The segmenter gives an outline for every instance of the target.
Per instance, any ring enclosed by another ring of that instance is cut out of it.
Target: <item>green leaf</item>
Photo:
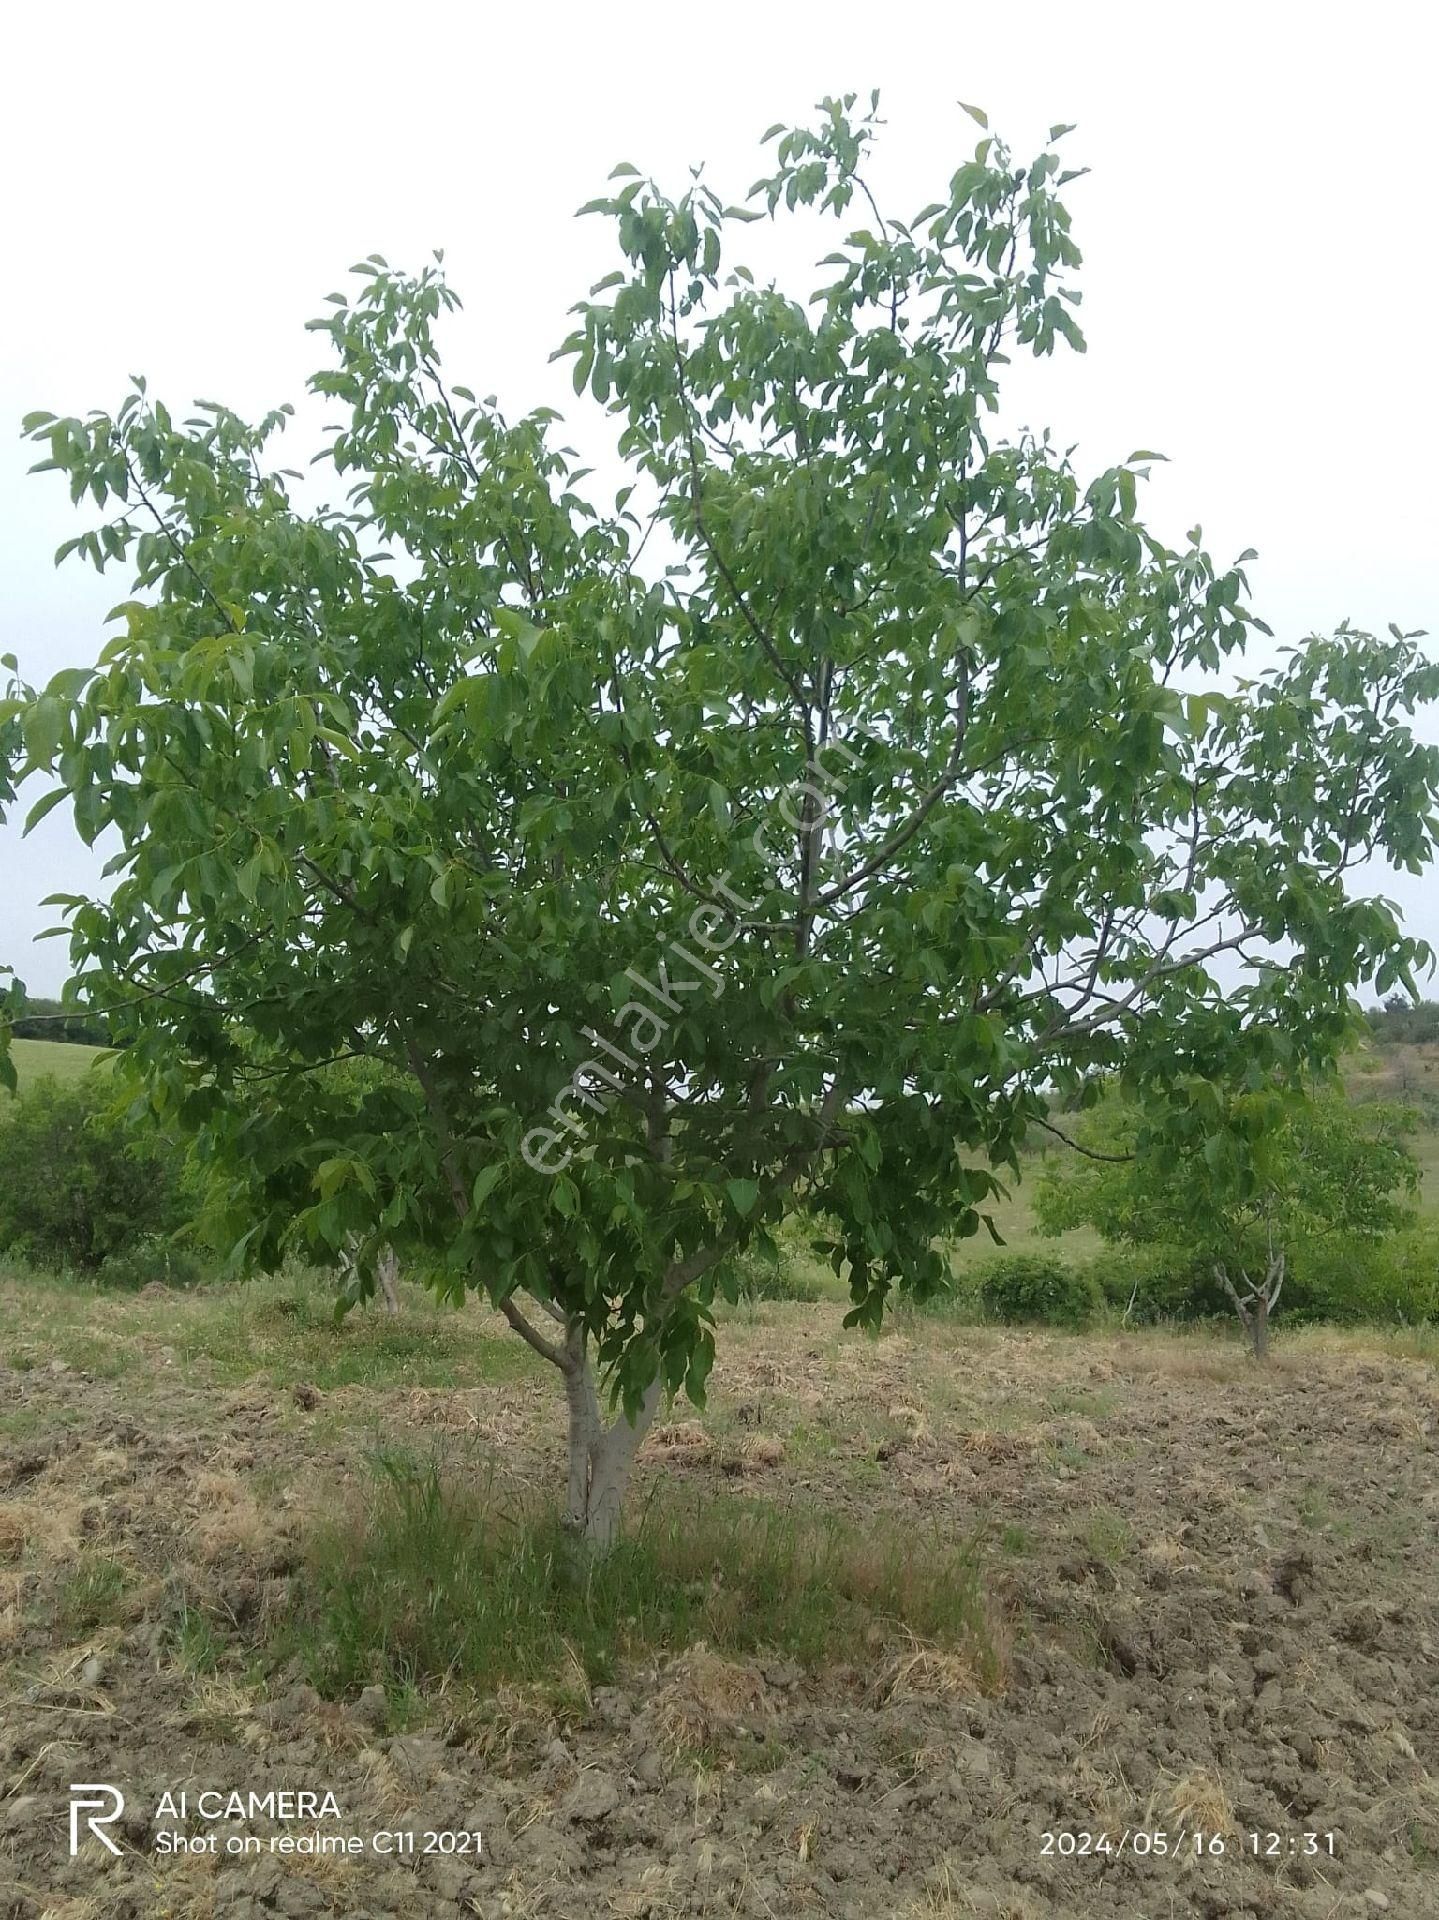
[[[693,1404],[703,1410],[706,1405],[706,1391],[707,1381],[714,1365],[715,1347],[713,1336],[707,1332],[700,1335],[690,1354],[685,1377],[685,1390],[687,1396]]]
[[[64,734],[67,710],[60,700],[50,695],[43,695],[26,709],[21,722],[24,745],[33,765],[40,767],[48,765],[57,753]]]
[[[68,796],[68,789],[63,787],[51,792],[43,797],[28,811],[21,835],[28,835],[31,830]]]
[[[483,1203],[504,1177],[505,1168],[503,1162],[495,1161],[482,1168],[475,1178],[471,1194],[472,1204],[477,1211],[483,1207]]]
[[[746,1178],[731,1179],[726,1184],[726,1191],[733,1207],[743,1217],[748,1216],[757,1203],[759,1195],[759,1186],[754,1180]]]
[[[94,677],[93,670],[89,668],[75,667],[61,670],[51,679],[45,694],[68,702],[74,699]]]

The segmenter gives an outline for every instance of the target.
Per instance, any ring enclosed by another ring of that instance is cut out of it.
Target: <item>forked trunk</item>
[[[623,1507],[635,1456],[659,1404],[660,1386],[657,1379],[647,1392],[633,1424],[621,1411],[607,1428],[602,1417],[589,1358],[582,1340],[572,1336],[566,1347],[572,1363],[563,1373],[569,1415],[566,1527],[590,1554],[600,1557],[611,1549],[619,1536]]]
[[[1248,1275],[1241,1270],[1241,1278],[1249,1292],[1243,1297],[1229,1277],[1227,1270],[1221,1264],[1214,1267],[1215,1275],[1229,1296],[1250,1342],[1255,1361],[1261,1363],[1267,1360],[1269,1349],[1269,1323],[1284,1283],[1286,1265],[1284,1253],[1271,1251],[1264,1282],[1251,1286]]]

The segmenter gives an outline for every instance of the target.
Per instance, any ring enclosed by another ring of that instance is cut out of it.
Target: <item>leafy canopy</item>
[[[1242,570],[1158,541],[1137,517],[1145,453],[1086,482],[1047,437],[1001,429],[999,387],[1010,356],[1082,345],[1059,141],[1023,164],[987,132],[930,204],[904,219],[880,210],[867,174],[878,120],[851,98],[824,102],[812,127],[771,130],[772,169],[736,208],[699,175],[675,198],[627,165],[587,212],[611,224],[617,264],[581,304],[561,353],[609,421],[628,482],[609,505],[544,408],[514,419],[442,371],[443,320],[456,303],[437,261],[413,277],[371,257],[317,323],[331,357],[312,387],[339,410],[319,460],[337,503],[311,510],[271,453],[286,408],[252,426],[217,404],[178,419],[138,382],[115,412],[27,421],[51,468],[103,516],[69,548],[134,580],[100,660],[0,705],[20,773],[58,779],[30,817],[68,797],[81,835],[113,847],[109,901],[61,897],[83,998],[107,1011],[154,1103],[195,1129],[228,1176],[240,1259],[398,1237],[427,1248],[442,1288],[484,1288],[543,1350],[552,1309],[594,1341],[632,1405],[653,1375],[702,1395],[723,1256],[802,1207],[873,1325],[894,1285],[937,1285],[936,1233],[974,1230],[1002,1166],[1047,1102],[1110,1073],[1182,1103],[1330,1059],[1362,978],[1388,989],[1429,957],[1382,900],[1349,896],[1345,874],[1375,852],[1412,871],[1432,852],[1438,757],[1408,727],[1437,680],[1410,637],[1338,631],[1225,692],[1215,677],[1255,629]],[[814,293],[761,282],[742,263],[747,221],[830,217],[835,237]],[[358,1100],[325,1064],[359,1056],[384,1067]]]
[[[1084,1154],[1052,1156],[1035,1186],[1034,1207],[1042,1230],[1053,1233],[1090,1225],[1108,1242],[1180,1249],[1205,1268],[1212,1264],[1243,1272],[1259,1272],[1272,1254],[1340,1235],[1351,1241],[1375,1240],[1411,1222],[1418,1166],[1403,1143],[1416,1121],[1411,1110],[1380,1102],[1353,1103],[1335,1088],[1310,1093],[1278,1089],[1235,1095],[1199,1126],[1192,1109],[1150,1116],[1115,1100],[1087,1115],[1078,1136]]]

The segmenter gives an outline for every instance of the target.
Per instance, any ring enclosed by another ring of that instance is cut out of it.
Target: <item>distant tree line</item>
[[[109,1047],[115,1044],[106,1018],[92,1010],[67,1007],[57,1000],[42,998],[27,998],[23,1011],[12,1020],[12,1031],[16,1037]]]
[[[1439,1041],[1439,1001],[1425,1000],[1415,1003],[1404,995],[1391,995],[1381,1006],[1368,1010],[1366,1018],[1375,1039],[1386,1044],[1419,1044]]]

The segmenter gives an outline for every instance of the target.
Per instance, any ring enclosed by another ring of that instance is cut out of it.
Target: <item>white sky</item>
[[[1065,154],[1093,172],[1068,190],[1082,253],[1087,357],[1059,354],[1021,388],[1030,424],[1051,426],[1089,472],[1145,446],[1165,452],[1145,512],[1172,538],[1197,521],[1221,560],[1253,545],[1255,604],[1283,641],[1338,623],[1439,629],[1439,383],[1435,373],[1434,16],[1421,5],[1160,4],[894,5],[535,5],[519,8],[352,4],[81,5],[11,11],[0,95],[3,244],[11,291],[0,311],[0,644],[35,684],[99,651],[103,616],[129,583],[50,563],[54,548],[82,526],[55,476],[25,477],[35,451],[14,438],[24,411],[114,407],[133,371],[177,409],[201,395],[253,414],[300,393],[325,344],[302,329],[353,261],[374,250],[408,267],[439,245],[466,309],[447,335],[451,374],[517,413],[544,401],[574,410],[567,373],[546,360],[568,329],[567,308],[611,265],[603,222],[571,219],[621,158],[680,188],[693,161],[733,200],[765,169],[757,138],[772,121],[801,119],[821,94],[881,87],[888,127],[875,172],[882,202],[905,216],[939,193],[978,135],[954,101],[978,102],[1018,155],[1039,147],[1051,122],[1078,122]],[[56,915],[39,898],[94,886],[101,859],[79,844],[62,807],[22,842],[17,819],[0,832],[0,953],[36,991],[55,991],[66,972],[65,941],[28,944]],[[1373,879],[1403,901],[1410,927],[1439,944],[1439,910],[1425,881]],[[813,286],[809,239],[791,261],[797,291]],[[313,446],[293,429],[285,459],[301,465]]]

